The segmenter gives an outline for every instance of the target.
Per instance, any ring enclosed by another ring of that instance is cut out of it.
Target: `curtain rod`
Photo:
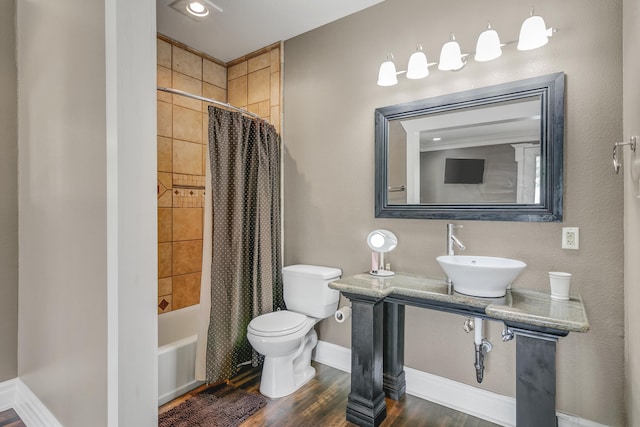
[[[221,102],[216,100],[189,93],[181,90],[170,88],[162,87],[158,86],[157,89],[158,90],[165,92],[179,95],[195,99],[209,103],[218,105],[240,112],[249,116],[255,118],[262,120],[268,123],[268,121],[262,118],[256,114],[241,108],[232,105],[228,103]]]

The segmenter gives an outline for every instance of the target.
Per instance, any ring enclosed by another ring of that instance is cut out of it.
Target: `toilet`
[[[282,268],[284,299],[288,309],[260,315],[249,323],[247,330],[247,337],[254,350],[265,356],[259,392],[270,398],[278,398],[291,394],[314,377],[316,371],[311,365],[311,353],[317,343],[317,335],[313,327],[321,320],[333,316],[337,308],[340,295],[339,291],[329,288],[328,283],[341,277],[341,270],[337,268],[308,265],[293,265]]]

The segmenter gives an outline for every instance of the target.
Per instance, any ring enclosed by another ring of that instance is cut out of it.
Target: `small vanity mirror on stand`
[[[374,251],[372,254],[372,269],[369,274],[376,276],[384,276],[389,277],[394,275],[394,272],[385,269],[384,253],[389,252],[394,249],[397,245],[398,240],[394,233],[388,230],[378,229],[380,230],[375,230],[370,233],[367,238],[367,242],[370,248]]]

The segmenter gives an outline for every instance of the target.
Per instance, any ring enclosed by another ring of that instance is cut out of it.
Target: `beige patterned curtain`
[[[206,370],[207,382],[211,383],[232,377],[237,371],[237,366],[252,359],[252,349],[246,337],[247,325],[255,316],[284,307],[281,274],[280,165],[280,137],[273,126],[262,120],[251,119],[241,114],[209,106],[209,148],[211,179],[213,214],[211,273],[211,306],[206,355]]]

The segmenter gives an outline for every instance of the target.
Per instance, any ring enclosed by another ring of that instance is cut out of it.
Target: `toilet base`
[[[314,329],[311,329],[309,333],[305,336],[301,345],[293,354],[281,357],[273,357],[265,356],[260,386],[260,393],[269,398],[280,398],[291,394],[311,380],[315,375],[315,369],[310,365],[311,361],[311,354],[317,343],[317,335]]]

